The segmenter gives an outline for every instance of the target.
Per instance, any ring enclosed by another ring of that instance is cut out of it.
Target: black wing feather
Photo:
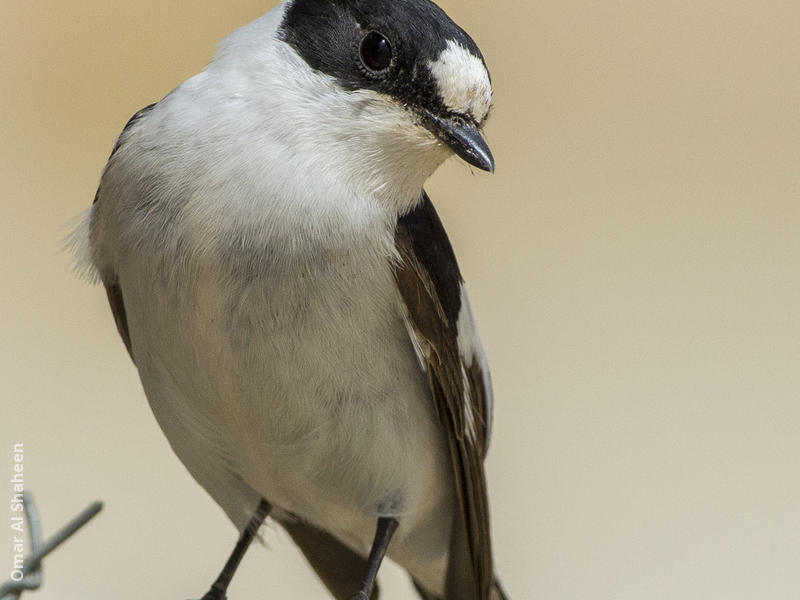
[[[459,508],[453,524],[445,598],[463,600],[490,600],[496,593],[493,573],[489,521],[489,510],[483,461],[485,456],[487,434],[485,413],[489,391],[483,383],[489,379],[482,376],[480,362],[474,357],[468,361],[460,354],[458,344],[458,322],[461,306],[461,291],[463,283],[450,242],[427,194],[423,193],[422,201],[412,212],[399,219],[395,236],[396,244],[401,259],[395,268],[395,278],[407,308],[409,321],[426,361],[430,387],[443,427],[447,432]]]

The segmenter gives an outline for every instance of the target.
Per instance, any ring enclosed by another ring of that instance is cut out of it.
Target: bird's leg
[[[369,600],[371,594],[373,589],[379,568],[386,553],[390,541],[398,526],[398,521],[390,517],[380,517],[378,521],[375,536],[368,560],[367,571],[363,580],[361,590],[351,600]]]
[[[233,551],[227,561],[222,571],[207,593],[203,596],[202,600],[226,600],[227,589],[236,571],[252,541],[272,508],[266,500],[262,499],[259,504],[254,515],[242,533]]]

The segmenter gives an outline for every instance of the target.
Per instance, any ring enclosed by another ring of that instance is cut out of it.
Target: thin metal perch
[[[0,600],[19,600],[21,593],[27,590],[37,590],[42,584],[42,571],[41,564],[44,558],[80,529],[102,510],[103,506],[102,502],[94,502],[45,542],[41,542],[41,525],[38,512],[31,493],[26,491],[22,496],[31,545],[31,554],[24,560],[22,570],[24,574],[23,578],[18,581],[10,580],[0,585]]]

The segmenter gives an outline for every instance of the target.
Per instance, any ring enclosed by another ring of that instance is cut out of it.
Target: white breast
[[[376,515],[399,515],[413,540],[400,533],[390,553],[437,589],[445,561],[452,503],[449,458],[427,383],[403,324],[399,300],[387,256],[352,248],[329,249],[302,261],[281,254],[280,248],[256,249],[244,243],[231,255],[208,253],[172,265],[164,272],[165,257],[138,254],[122,257],[119,276],[128,309],[134,356],[154,412],[180,458],[229,514],[243,510],[230,504],[251,500],[231,487],[239,480],[278,507],[332,532],[361,552],[369,549]],[[242,269],[237,257],[248,257],[261,267]]]

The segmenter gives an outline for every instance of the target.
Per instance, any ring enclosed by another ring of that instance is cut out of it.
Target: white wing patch
[[[487,445],[491,434],[493,407],[493,395],[487,359],[480,339],[478,335],[469,299],[465,287],[462,282],[461,289],[461,306],[457,321],[457,328],[458,334],[457,341],[459,353],[463,364],[462,372],[466,380],[465,368],[470,368],[475,360],[479,361],[486,398],[486,412],[483,416],[485,420]],[[474,436],[474,417],[472,400],[469,396],[469,386],[465,384],[465,398],[468,432],[469,428],[473,429],[472,435]]]
[[[428,66],[436,82],[439,94],[449,110],[462,115],[470,115],[479,123],[483,121],[487,115],[491,105],[492,91],[489,75],[482,61],[465,48],[453,40],[449,40],[446,47],[435,61],[429,61]]]
[[[464,392],[463,396],[464,408],[465,428],[468,439],[475,445],[477,438],[477,434],[474,402],[470,392],[471,389],[466,371],[462,363],[461,370],[462,384]]]
[[[411,322],[410,317],[406,314],[403,319],[404,324],[408,333],[410,339],[416,356],[422,371],[427,373],[427,362],[421,341],[414,328]]]
[[[459,352],[466,367],[471,367],[477,350],[480,348],[480,341],[478,337],[469,299],[464,285],[462,283],[460,297],[461,301],[461,305],[457,321],[457,327],[458,335],[457,340]]]

